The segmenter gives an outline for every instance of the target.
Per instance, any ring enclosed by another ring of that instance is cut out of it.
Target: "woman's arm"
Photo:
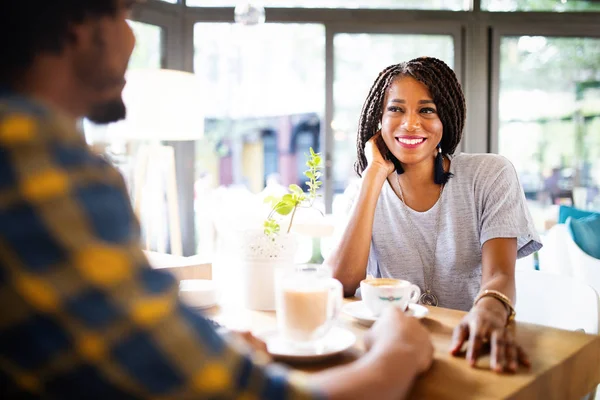
[[[529,367],[529,361],[526,354],[514,340],[512,333],[506,326],[509,315],[509,310],[501,301],[493,297],[482,297],[455,330],[453,344],[451,350],[452,354],[458,354],[464,343],[468,340],[466,359],[474,366],[477,359],[483,352],[485,346],[489,343],[491,352],[491,368],[499,372],[515,372],[519,363]],[[515,280],[515,266],[517,254],[517,238],[496,238],[485,242],[482,248],[482,280],[481,291],[488,290],[495,290],[507,296],[514,304],[516,299]]]
[[[333,268],[333,276],[343,284],[345,296],[353,296],[361,280],[365,278],[372,235],[374,216],[377,203],[381,190],[387,178],[395,169],[393,163],[382,156],[377,143],[381,140],[381,134],[377,133],[365,144],[365,153],[368,162],[368,166],[363,173],[362,183],[357,197],[353,205],[349,220],[341,239],[325,263]]]
[[[515,267],[517,255],[517,238],[496,238],[485,242],[482,248],[482,278],[481,291],[488,290],[495,290],[500,292],[507,296],[514,304],[516,299],[515,284]],[[495,300],[490,304],[499,305],[505,309],[502,303],[498,300],[492,298],[486,300]],[[485,298],[477,304],[482,304]]]
[[[334,277],[342,283],[345,296],[352,296],[359,285],[361,280],[365,278],[370,248],[375,211],[378,198],[388,174],[386,170],[367,168],[364,173],[362,183],[356,200],[353,205],[349,220],[341,239],[336,247],[324,263],[332,267]]]

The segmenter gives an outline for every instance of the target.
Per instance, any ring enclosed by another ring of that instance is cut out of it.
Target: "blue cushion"
[[[594,215],[600,215],[600,213],[592,212],[579,209],[578,208],[561,205],[559,211],[558,224],[565,224],[567,220],[570,216],[573,219],[578,219],[588,217]]]
[[[587,254],[597,259],[600,259],[600,214],[596,214],[583,218],[577,219],[571,218],[568,220],[567,225],[576,244]]]

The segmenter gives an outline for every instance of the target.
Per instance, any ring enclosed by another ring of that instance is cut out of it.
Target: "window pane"
[[[266,7],[299,8],[337,8],[356,9],[360,8],[365,9],[419,9],[442,10],[464,10],[469,8],[470,1],[460,0],[265,0],[261,3]],[[187,0],[187,6],[206,7],[235,7],[240,1],[232,0]]]
[[[575,202],[578,207],[600,209],[600,39],[586,38],[521,37],[502,37],[501,46],[500,93],[499,104],[499,152],[511,160],[516,168],[538,226],[542,230],[551,204]]]
[[[249,194],[261,192],[270,183],[266,191],[276,190],[293,183],[305,188],[305,178],[301,175],[306,169],[304,156],[312,145],[316,152],[321,149],[320,135],[324,111],[325,85],[325,28],[318,24],[265,24],[253,27],[224,23],[197,23],[194,32],[195,48],[194,69],[203,83],[207,97],[205,109],[205,137],[196,144],[196,194],[199,252],[203,252],[210,227],[202,222],[220,212],[230,215],[241,210],[247,215],[252,206],[250,199],[244,209],[237,207],[224,211],[225,204],[239,204],[240,200],[229,203],[223,198],[217,204],[207,205],[210,197],[207,193],[217,187],[224,188],[218,192],[225,196],[232,193],[240,199]]]
[[[143,68],[161,68],[162,48],[162,27],[135,21],[128,21],[136,37],[136,45],[130,59],[129,66],[130,69]]]
[[[600,2],[593,0],[482,0],[482,9],[490,11],[551,11],[558,12],[581,11],[600,11]]]
[[[335,75],[334,80],[334,118],[332,125],[334,136],[333,169],[334,193],[339,194],[343,192],[351,180],[357,178],[353,166],[356,159],[356,136],[361,109],[371,86],[379,73],[387,66],[425,55],[430,55],[441,59],[452,67],[454,63],[454,46],[453,37],[446,35],[371,34],[337,34],[334,38]],[[334,198],[334,209],[336,203]]]

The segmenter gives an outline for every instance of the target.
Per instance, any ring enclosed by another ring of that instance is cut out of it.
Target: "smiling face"
[[[433,158],[437,153],[437,146],[441,140],[443,132],[443,126],[438,114],[437,108],[426,86],[410,76],[401,76],[394,80],[388,89],[383,102],[383,110],[381,126],[382,137],[391,153],[404,165],[413,165],[426,161],[433,162]]]

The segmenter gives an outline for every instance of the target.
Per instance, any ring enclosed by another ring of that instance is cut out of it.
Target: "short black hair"
[[[365,144],[376,133],[383,114],[383,102],[387,90],[395,79],[400,76],[409,76],[424,84],[430,92],[437,107],[438,114],[443,126],[443,134],[440,142],[443,155],[449,155],[454,153],[462,137],[466,115],[466,108],[464,95],[460,84],[453,70],[445,63],[437,58],[429,57],[421,57],[409,61],[387,67],[379,74],[372,87],[364,104],[360,117],[357,138],[357,160],[354,168],[359,176],[367,168],[367,160],[365,154]]]
[[[35,55],[41,52],[60,53],[71,38],[70,30],[73,25],[84,22],[88,18],[92,18],[110,15],[115,15],[119,7],[119,0],[5,0],[0,8],[0,48],[2,49],[0,67],[0,83],[8,84],[30,66],[34,59]]]

